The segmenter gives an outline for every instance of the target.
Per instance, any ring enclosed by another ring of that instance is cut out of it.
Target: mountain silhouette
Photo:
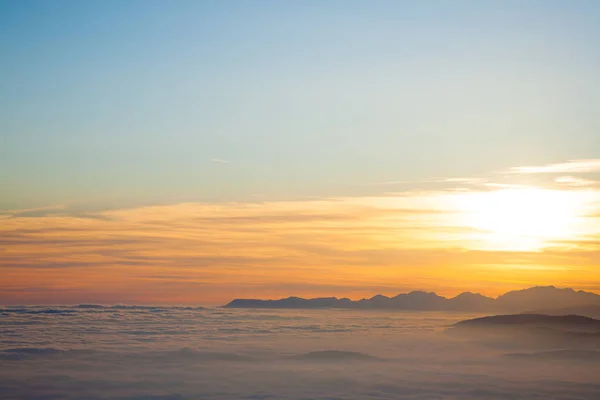
[[[464,292],[455,297],[448,300],[450,310],[458,310],[481,311],[487,311],[495,308],[495,299],[476,293],[468,292]]]
[[[542,287],[535,287],[523,290],[512,291],[498,297],[497,301],[500,305],[502,309],[510,310],[511,309],[522,309],[523,305],[527,305],[531,308],[536,309],[552,309],[584,306],[591,305],[600,305],[600,296],[593,293],[582,291],[576,291],[570,288],[559,289],[553,286],[546,286]]]
[[[332,297],[307,299],[296,297],[291,297],[275,300],[245,299],[235,299],[223,307],[229,308],[279,308],[309,309],[328,308],[359,309],[390,309],[413,310],[446,311],[497,312],[503,311],[524,312],[539,309],[550,310],[554,309],[558,310],[579,307],[593,307],[600,306],[600,295],[589,292],[558,288],[551,286],[544,286],[512,291],[495,298],[489,297],[476,293],[466,292],[452,298],[447,298],[432,292],[420,291],[399,294],[393,297],[377,295],[368,299],[354,300]]]

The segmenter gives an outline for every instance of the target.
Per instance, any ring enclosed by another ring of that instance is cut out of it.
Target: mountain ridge
[[[413,310],[490,312],[505,311],[524,312],[533,308],[558,309],[563,309],[571,307],[600,306],[600,295],[582,290],[577,291],[570,288],[558,288],[554,286],[536,286],[530,288],[510,291],[495,298],[486,296],[478,293],[464,292],[454,297],[449,298],[425,291],[413,291],[390,297],[378,294],[370,298],[365,298],[358,300],[351,300],[347,298],[325,297],[307,299],[298,297],[291,297],[273,300],[249,299],[235,299],[222,307],[229,308],[275,308],[308,309],[331,308],[358,309],[394,309]]]

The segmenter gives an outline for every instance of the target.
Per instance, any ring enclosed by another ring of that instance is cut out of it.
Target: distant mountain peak
[[[439,296],[434,292],[430,292],[422,290],[415,290],[417,291],[412,291],[407,294],[412,295],[426,295],[430,296],[434,295],[435,296]]]
[[[453,298],[448,299],[433,292],[418,290],[399,294],[391,298],[380,294],[356,301],[345,298],[328,297],[309,299],[294,297],[276,300],[236,299],[224,306],[234,308],[332,308],[422,310],[491,312],[502,311],[523,312],[534,309],[565,309],[570,307],[593,306],[600,306],[600,295],[580,290],[576,291],[570,288],[558,288],[554,286],[538,286],[525,289],[511,291],[504,294],[495,299],[478,293],[464,292]]]
[[[488,297],[479,293],[467,292],[463,292],[461,293],[455,297],[453,298],[469,298],[467,297],[475,298]]]
[[[378,294],[374,296],[369,300],[389,300],[390,298],[386,296],[379,294]]]
[[[498,297],[497,302],[506,309],[520,309],[526,306],[530,308],[562,308],[587,305],[600,305],[600,296],[593,293],[582,291],[576,291],[571,288],[558,288],[554,286],[537,286],[531,288],[512,291],[506,293]]]

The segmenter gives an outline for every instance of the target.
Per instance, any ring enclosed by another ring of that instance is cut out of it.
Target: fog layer
[[[600,399],[598,342],[591,341],[588,347],[574,350],[549,340],[532,348],[530,338],[521,341],[518,333],[497,342],[472,332],[467,335],[450,334],[448,328],[460,321],[482,315],[462,313],[337,310],[254,310],[163,308],[152,307],[116,308],[115,307],[0,308],[0,399],[234,399],[561,399]]]

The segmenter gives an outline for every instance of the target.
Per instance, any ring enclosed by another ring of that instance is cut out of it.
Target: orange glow
[[[533,188],[520,188],[467,194],[457,198],[461,212],[461,219],[465,225],[483,232],[473,234],[475,239],[481,241],[480,247],[508,250],[538,250],[554,241],[568,240],[584,232],[585,227],[581,223],[580,217],[584,214],[589,195],[587,192],[564,191]]]
[[[596,192],[590,191],[554,191],[531,188],[526,189],[471,192],[420,192],[384,197],[342,198],[321,201],[211,204],[189,203],[107,211],[84,217],[59,213],[37,217],[0,217],[0,235],[2,239],[0,295],[2,303],[39,302],[62,303],[96,302],[109,303],[222,304],[235,297],[344,296],[354,298],[369,297],[377,293],[391,295],[404,291],[423,289],[450,296],[466,289],[493,295],[512,289],[539,284],[559,284],[600,292],[600,274],[597,257],[599,225]]]

